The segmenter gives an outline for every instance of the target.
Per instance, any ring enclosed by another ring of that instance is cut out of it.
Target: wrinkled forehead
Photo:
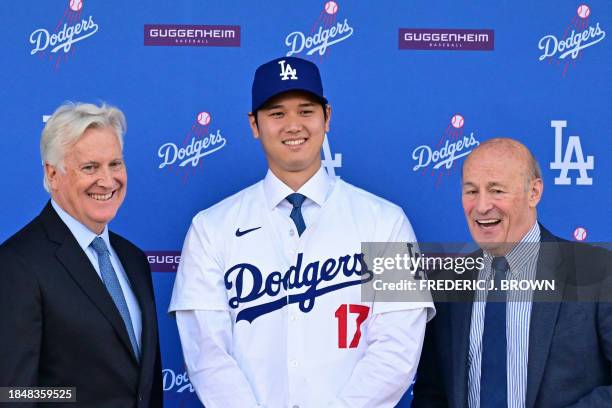
[[[466,159],[463,164],[462,171],[462,176],[464,180],[475,175],[482,177],[499,177],[503,176],[510,177],[514,175],[517,177],[521,177],[526,174],[528,166],[528,157],[522,149],[513,147],[506,145],[483,145],[475,149]]]
[[[121,157],[122,153],[122,147],[120,139],[113,127],[105,127],[91,126],[84,131],[79,138],[72,143],[65,147],[65,155],[109,156],[117,156]]]

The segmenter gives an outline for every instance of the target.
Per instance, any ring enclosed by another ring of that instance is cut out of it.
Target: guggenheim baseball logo
[[[558,37],[552,34],[545,35],[538,41],[538,48],[543,52],[539,57],[540,61],[548,60],[549,64],[556,60],[556,65],[563,65],[562,77],[565,77],[570,64],[576,62],[580,57],[583,50],[599,43],[605,38],[606,33],[601,27],[599,22],[594,22],[590,21],[591,10],[588,5],[582,4],[577,8],[576,13],[573,17],[562,35]]]
[[[354,30],[350,25],[348,19],[338,20],[337,15],[339,11],[339,6],[337,2],[333,1],[328,1],[324,5],[318,17],[311,28],[310,32],[294,31],[287,35],[285,39],[285,44],[289,49],[285,56],[290,56],[294,55],[299,56],[303,52],[307,57],[317,53],[322,58],[327,52],[329,47],[337,44],[346,40],[353,35]]]
[[[150,266],[152,272],[176,272],[180,263],[180,259],[181,251],[146,251],[145,253]]]
[[[184,183],[189,176],[195,174],[199,165],[203,162],[203,158],[220,150],[225,147],[227,142],[220,129],[212,132],[209,128],[212,118],[209,112],[203,111],[198,113],[194,122],[184,138],[182,144],[178,145],[173,142],[166,142],[159,147],[157,155],[162,160],[158,167],[160,169],[168,167],[179,174]]]
[[[145,24],[144,29],[144,46],[206,46],[229,47],[240,47],[241,41],[240,31],[240,26],[230,25],[192,25],[170,24]]]
[[[468,155],[472,150],[480,144],[474,135],[474,132],[470,132],[469,136],[464,134],[465,118],[460,114],[455,114],[451,118],[449,123],[437,142],[435,146],[421,145],[415,148],[412,153],[412,158],[415,162],[412,169],[414,172],[421,171],[423,176],[429,175],[436,178],[435,185],[437,188],[445,175],[451,176],[456,161],[461,158]]]
[[[82,15],[83,9],[83,0],[69,0],[63,15],[52,30],[45,28],[37,28],[30,34],[29,41],[33,48],[30,52],[31,55],[38,54],[43,58],[47,56],[57,69],[62,60],[67,60],[70,54],[74,53],[74,44],[90,37],[97,33],[99,28],[92,15],[86,17]]]
[[[399,28],[399,50],[443,50],[466,51],[494,51],[494,30],[488,29],[461,29],[415,28]]]

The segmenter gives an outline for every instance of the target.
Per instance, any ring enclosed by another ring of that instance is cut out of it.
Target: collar
[[[68,228],[77,241],[80,247],[85,251],[87,251],[92,241],[98,236],[83,224],[77,220],[60,207],[52,198],[51,200],[51,204],[58,215]],[[108,248],[111,248],[109,238],[108,228],[106,225],[103,231],[99,236],[105,241]]]
[[[327,174],[322,165],[317,172],[296,192],[302,194],[319,206],[323,205],[332,189],[335,180]],[[271,210],[278,206],[290,194],[294,192],[291,188],[284,183],[269,169],[263,181],[263,188],[267,203],[267,208]]]
[[[505,256],[508,262],[510,269],[510,274],[518,276],[524,272],[524,265],[530,260],[537,256],[539,251],[541,234],[539,225],[536,220],[531,228],[515,246]],[[485,264],[489,266],[489,270],[494,257],[486,251],[484,251],[484,256]]]

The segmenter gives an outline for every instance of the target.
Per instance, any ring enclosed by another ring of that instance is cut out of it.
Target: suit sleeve
[[[36,386],[38,381],[38,370],[42,333],[42,317],[41,298],[38,282],[33,271],[29,269],[21,256],[8,246],[4,245],[0,247],[0,334],[0,386]]]
[[[434,322],[430,322],[427,326],[422,353],[417,372],[416,379],[413,390],[412,408],[443,408],[448,406],[445,394],[441,382],[441,376],[436,353],[434,329],[435,330]]]
[[[597,321],[599,336],[599,342],[601,350],[607,361],[607,365],[610,371],[608,378],[612,378],[612,302],[610,302],[610,293],[612,293],[612,265],[610,253],[608,252],[602,256],[605,263],[604,282],[601,286],[600,293],[600,300],[597,307]],[[612,382],[607,385],[597,387],[588,394],[579,400],[576,404],[572,405],[567,408],[602,408],[612,406]]]

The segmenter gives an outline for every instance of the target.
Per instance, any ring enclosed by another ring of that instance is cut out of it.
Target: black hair
[[[260,110],[265,109],[269,106],[269,103],[272,98],[269,100],[257,110],[251,113],[253,113],[253,114],[256,126],[258,127],[258,121],[257,114]],[[325,122],[327,119],[327,110],[326,112],[327,103],[320,99],[315,97],[317,99],[317,103],[321,105],[323,112]]]

